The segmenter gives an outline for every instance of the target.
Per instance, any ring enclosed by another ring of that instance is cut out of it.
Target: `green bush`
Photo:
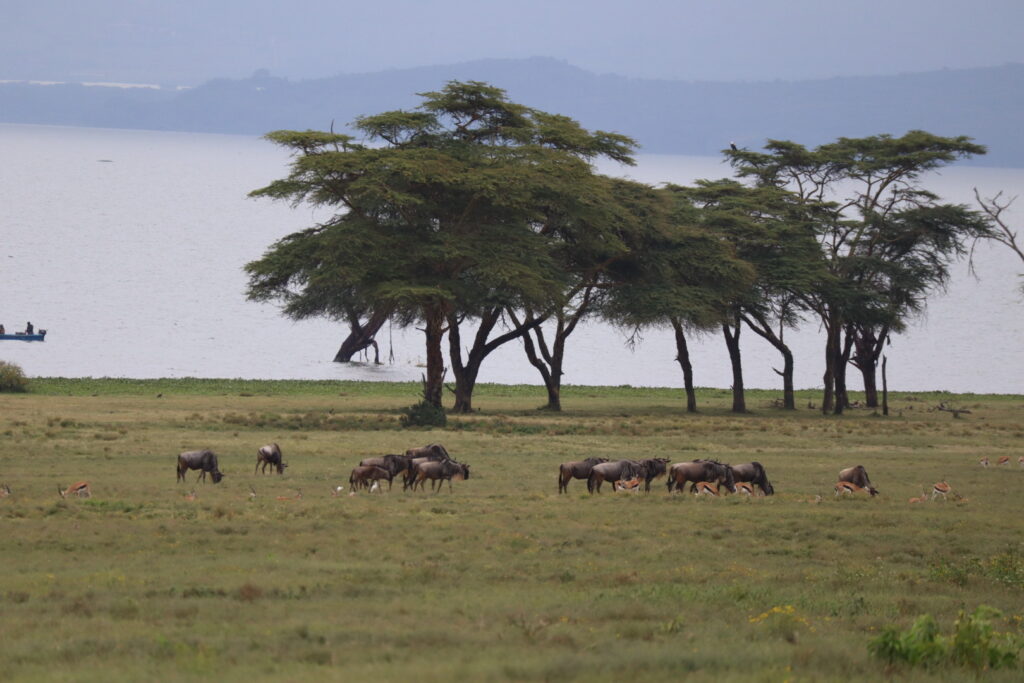
[[[20,367],[14,364],[0,361],[0,392],[23,392],[27,391],[28,381]]]
[[[418,426],[439,427],[445,427],[447,423],[447,416],[443,409],[432,404],[426,401],[422,401],[417,404],[403,409],[400,422],[403,427],[414,427]]]
[[[982,604],[969,616],[961,611],[955,624],[953,636],[943,637],[932,615],[922,615],[905,633],[892,626],[885,628],[881,634],[869,643],[869,651],[878,658],[885,659],[890,665],[899,663],[930,668],[950,664],[979,670],[1017,667],[1022,642],[1011,634],[999,634],[992,629],[991,620],[1000,616],[1000,611]]]

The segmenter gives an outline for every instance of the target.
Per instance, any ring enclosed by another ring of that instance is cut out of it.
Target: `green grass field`
[[[930,614],[948,634],[959,612],[987,604],[1002,611],[994,630],[1024,637],[1024,553],[1021,518],[1024,483],[1024,396],[895,394],[888,419],[858,409],[836,419],[806,408],[817,393],[801,393],[795,415],[770,407],[774,392],[749,392],[750,415],[730,415],[728,391],[703,390],[700,415],[685,415],[680,391],[568,386],[560,415],[535,409],[545,401],[540,388],[483,385],[475,398],[478,414],[451,417],[445,430],[402,430],[398,425],[399,410],[415,401],[417,387],[407,384],[185,380],[36,380],[28,394],[0,394],[0,478],[14,493],[0,500],[3,558],[0,588],[0,677],[4,680],[387,680],[879,680],[962,680],[975,672],[951,664],[923,670],[890,665],[870,655],[867,644],[890,624],[906,629],[919,615]],[[778,493],[765,499],[670,497],[659,479],[650,494],[612,493],[590,496],[581,480],[557,495],[557,465],[590,455],[612,458],[668,457],[675,461],[704,458],[764,464]],[[473,475],[440,493],[348,494],[348,473],[360,458],[440,441]],[[227,476],[220,486],[174,482],[176,453],[201,448],[214,449]],[[863,463],[882,495],[872,499],[834,499],[832,488],[839,468]],[[284,476],[252,474],[258,446],[277,441],[290,465]],[[910,504],[907,499],[943,479],[964,499]],[[89,479],[93,498],[61,500],[56,487]],[[1019,680],[1019,670],[982,671],[985,680]],[[972,411],[957,418],[934,409],[940,401]]]

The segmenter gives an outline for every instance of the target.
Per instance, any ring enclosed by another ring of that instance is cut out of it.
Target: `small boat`
[[[4,340],[35,341],[44,341],[46,334],[46,329],[40,329],[38,333],[30,334],[22,332],[11,334],[4,334],[0,335],[0,341]]]

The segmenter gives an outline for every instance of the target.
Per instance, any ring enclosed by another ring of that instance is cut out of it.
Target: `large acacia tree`
[[[985,218],[964,206],[946,203],[923,187],[927,174],[957,160],[986,152],[967,137],[942,137],[922,131],[911,131],[898,138],[887,135],[843,139],[811,149],[789,141],[769,140],[765,152],[735,150],[726,152],[738,173],[763,185],[787,189],[796,195],[807,211],[804,218],[814,226],[829,277],[820,289],[805,298],[807,307],[818,315],[826,335],[823,411],[841,413],[847,402],[846,369],[852,355],[863,375],[870,405],[875,403],[874,381],[879,353],[891,333],[900,330],[908,317],[921,310],[929,293],[947,281],[949,263],[964,252],[971,239],[989,234]]]
[[[329,208],[335,212],[328,221],[279,240],[260,259],[247,265],[250,299],[283,301],[285,313],[294,317],[321,315],[338,317],[338,311],[391,311],[397,322],[423,325],[426,348],[425,400],[440,408],[445,371],[441,339],[468,318],[493,325],[495,311],[529,306],[542,309],[564,292],[566,275],[556,255],[564,215],[581,209],[596,177],[589,162],[600,156],[631,164],[632,141],[622,135],[586,131],[571,119],[534,110],[508,100],[503,90],[478,82],[449,82],[442,91],[423,93],[421,106],[412,111],[393,111],[358,119],[353,126],[365,139],[327,132],[275,131],[266,138],[294,152],[290,175],[256,191],[252,195]],[[478,365],[488,353],[486,335],[475,339],[484,349],[470,358],[473,372],[467,373],[461,357],[455,358],[459,410],[468,410]]]

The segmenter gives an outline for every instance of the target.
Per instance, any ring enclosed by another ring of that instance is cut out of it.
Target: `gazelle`
[[[343,485],[338,485],[334,487],[333,486],[331,493],[332,497],[336,497],[340,494],[343,489]]]
[[[13,494],[8,484],[4,483],[0,488],[0,498],[4,498]]]
[[[302,498],[302,494],[301,489],[297,489],[296,495],[292,496],[277,496],[276,499],[280,501],[297,500]]]
[[[1024,456],[1020,456],[1018,459],[1018,462],[1021,467],[1024,468]]]
[[[989,457],[985,456],[980,459],[979,462],[983,467],[989,467],[990,463]]]
[[[613,490],[618,491],[638,491],[641,483],[641,478],[635,477],[628,480],[618,480],[614,482]]]
[[[834,487],[836,497],[846,494],[855,495],[853,494],[864,493],[870,495],[870,492],[868,488],[859,486],[850,482],[844,481],[838,481]]]
[[[941,495],[945,501],[947,495],[952,492],[952,490],[948,483],[945,481],[934,483],[931,498],[934,499],[937,495]]]
[[[81,481],[73,484],[62,490],[58,485],[58,491],[61,497],[62,498],[66,498],[69,494],[74,495],[80,498],[87,498],[91,497],[91,492],[89,487],[89,483],[85,481]]]
[[[917,497],[911,497],[908,501],[910,504],[921,503],[925,502],[928,498],[927,497],[927,493],[922,487],[922,492],[921,496]]]
[[[719,497],[719,489],[717,483],[701,481],[699,482],[695,482],[695,495],[708,495],[714,497]]]
[[[195,501],[197,498],[196,492],[194,489],[184,496],[185,500],[191,502]]]
[[[736,481],[736,487],[737,493],[750,497],[754,497],[756,495],[753,484],[750,482],[742,482]]]
[[[1010,460],[1010,456],[1001,456],[998,461],[998,465],[1005,465],[1009,464]]]
[[[255,500],[257,495],[255,489],[250,485],[249,501]]]

